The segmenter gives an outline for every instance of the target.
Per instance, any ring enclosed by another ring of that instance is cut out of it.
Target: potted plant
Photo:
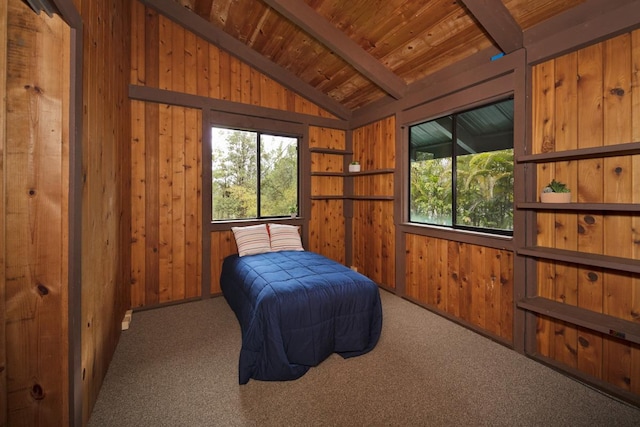
[[[541,202],[546,203],[569,203],[571,200],[571,196],[570,189],[564,183],[557,181],[554,178],[547,186],[543,188],[540,198]]]
[[[360,172],[360,165],[358,161],[352,161],[349,165],[349,172]]]
[[[294,218],[297,216],[297,212],[298,210],[296,205],[291,205],[289,208],[289,212],[291,217]]]

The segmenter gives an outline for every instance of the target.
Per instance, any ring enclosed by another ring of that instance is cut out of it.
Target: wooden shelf
[[[394,196],[361,196],[353,195],[355,196],[351,196],[347,197],[348,199],[359,200],[395,200]]]
[[[584,159],[609,157],[616,156],[622,156],[640,154],[640,142],[632,142],[628,143],[579,149],[519,156],[516,160],[519,163],[540,163],[558,161],[564,161]]]
[[[326,171],[328,172],[311,172],[311,176],[331,176],[342,177],[346,176],[346,174],[342,172],[332,172]]]
[[[356,172],[348,172],[347,175],[352,176],[373,175],[388,174],[392,174],[396,171],[392,168],[387,168],[389,169],[381,169],[371,170]]]
[[[580,211],[600,211],[623,212],[640,212],[640,204],[628,203],[552,203],[530,202],[522,202],[515,205],[520,209],[543,210],[557,210]]]
[[[597,254],[573,251],[544,247],[535,246],[533,247],[524,247],[516,250],[517,254],[527,256],[544,259],[572,263],[622,271],[634,273],[640,273],[640,260]]]
[[[549,317],[560,320],[624,340],[638,344],[640,341],[640,324],[589,310],[540,297],[524,298],[517,303],[517,307],[529,311]]]
[[[343,200],[348,198],[342,195],[313,195],[309,198],[311,198],[311,200]]]
[[[336,149],[322,148],[316,147],[312,147],[308,150],[312,153],[330,154],[341,155],[346,155],[353,154],[353,152],[351,151]]]
[[[335,200],[339,199],[346,200],[391,200],[389,201],[395,200],[394,196],[358,196],[330,195],[315,195],[311,196],[311,200]]]

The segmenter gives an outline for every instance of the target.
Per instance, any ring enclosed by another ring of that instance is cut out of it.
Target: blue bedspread
[[[239,320],[242,332],[242,345],[239,362],[239,382],[244,385],[251,378],[262,380],[291,380],[303,376],[310,367],[317,365],[335,351],[345,358],[364,354],[374,348],[380,336],[382,324],[382,312],[379,290],[376,284],[366,277],[344,266],[316,253],[305,251],[282,251],[242,257],[235,255],[226,258],[223,264],[221,279],[221,286],[224,296]]]

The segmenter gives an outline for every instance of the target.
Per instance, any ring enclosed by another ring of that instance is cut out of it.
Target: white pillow
[[[271,251],[282,251],[286,250],[297,251],[303,251],[299,230],[298,226],[275,224],[269,224],[269,230],[271,246]]]
[[[248,255],[258,254],[271,251],[269,235],[267,229],[266,224],[261,224],[259,225],[240,227],[232,227],[232,228],[238,249],[238,253],[240,257]]]

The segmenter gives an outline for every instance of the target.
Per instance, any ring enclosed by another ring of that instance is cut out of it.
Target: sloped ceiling
[[[411,91],[412,85],[453,64],[475,55],[484,55],[489,62],[494,55],[512,52],[563,30],[565,25],[579,25],[580,21],[619,6],[633,4],[627,0],[303,0],[141,0],[146,4],[219,45],[266,74],[341,117],[384,99],[400,100]]]

